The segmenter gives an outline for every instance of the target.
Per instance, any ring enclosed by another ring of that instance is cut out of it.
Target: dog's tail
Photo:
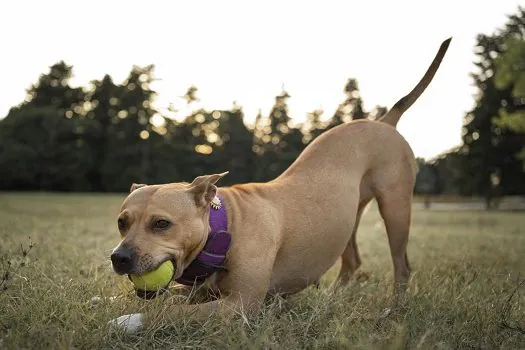
[[[432,80],[439,67],[452,39],[452,37],[442,43],[434,59],[423,77],[410,93],[399,100],[395,104],[384,116],[379,119],[379,121],[389,124],[395,127],[403,114],[420,96],[425,90]]]

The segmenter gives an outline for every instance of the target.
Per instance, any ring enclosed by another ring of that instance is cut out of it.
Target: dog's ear
[[[142,187],[147,186],[146,184],[141,184],[133,183],[130,188],[130,193]]]
[[[208,206],[215,197],[217,192],[217,188],[214,184],[229,173],[225,172],[220,174],[205,175],[196,177],[190,185],[189,188],[190,191],[194,196],[197,206]]]

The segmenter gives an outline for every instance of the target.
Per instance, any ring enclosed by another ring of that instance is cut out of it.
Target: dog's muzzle
[[[112,266],[116,273],[123,275],[124,274],[128,274],[132,271],[133,265],[134,255],[132,249],[125,246],[121,246],[114,250],[111,256]]]

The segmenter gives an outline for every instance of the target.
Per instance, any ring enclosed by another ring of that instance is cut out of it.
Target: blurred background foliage
[[[246,126],[242,108],[234,102],[229,110],[196,109],[190,115],[168,118],[155,108],[155,92],[150,87],[154,79],[154,66],[133,67],[124,82],[116,83],[107,75],[85,87],[72,87],[69,83],[74,67],[62,61],[56,63],[28,89],[25,101],[11,109],[6,117],[0,120],[0,190],[85,191],[111,192],[128,190],[132,182],[161,183],[177,181],[191,181],[195,176],[230,170],[222,185],[270,180],[276,177],[294,161],[307,144],[323,132],[337,125],[356,119],[375,119],[386,113],[386,108],[380,105],[370,111],[364,110],[357,79],[348,79],[343,88],[345,98],[332,116],[323,116],[322,109],[309,112],[304,123],[294,124],[286,106],[292,95],[283,90],[276,95],[273,107],[268,115],[258,114],[254,126]],[[418,159],[419,171],[415,190],[416,194],[447,194],[485,197],[489,206],[493,198],[504,195],[525,194],[525,9],[519,7],[504,26],[491,35],[479,34],[475,50],[477,71],[470,74],[477,89],[474,108],[464,116],[463,144],[431,160]],[[183,97],[190,107],[198,98],[198,87],[190,86]]]

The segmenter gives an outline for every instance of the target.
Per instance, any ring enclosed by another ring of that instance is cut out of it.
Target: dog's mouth
[[[138,297],[145,300],[151,300],[156,298],[157,296],[162,294],[167,291],[167,288],[162,288],[158,290],[154,291],[149,291],[136,288],[135,287],[135,292]]]
[[[147,300],[151,300],[164,293],[168,290],[169,286],[170,283],[174,280],[176,273],[176,260],[173,256],[172,258],[164,260],[155,267],[153,269],[149,269],[146,272],[152,271],[156,269],[167,261],[171,261],[173,265],[175,270],[173,274],[172,278],[168,284],[164,287],[154,291],[151,291],[145,290],[135,287],[134,288],[136,295],[141,298]],[[128,277],[131,282],[131,278],[129,274]]]

